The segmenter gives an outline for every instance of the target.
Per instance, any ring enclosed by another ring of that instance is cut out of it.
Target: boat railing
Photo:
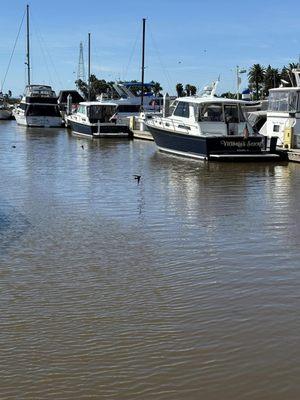
[[[172,119],[166,121],[165,122],[161,116],[156,116],[155,119],[157,119],[158,123],[163,126],[168,127],[166,128],[171,129],[175,132],[176,132],[176,128],[181,128],[185,129],[187,133],[189,133],[191,129],[189,125],[188,125],[183,121],[175,121]],[[153,118],[152,121],[153,125],[155,122],[155,121]]]

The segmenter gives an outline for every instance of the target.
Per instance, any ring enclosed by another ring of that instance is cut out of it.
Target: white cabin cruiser
[[[62,119],[57,102],[57,98],[55,93],[50,86],[44,85],[27,85],[23,96],[20,103],[14,108],[13,114],[18,124],[31,127],[60,127],[62,124]]]
[[[215,97],[213,90],[212,93],[201,97],[196,96],[177,98],[172,106],[173,111],[171,115],[162,117],[156,116],[147,120],[146,124],[153,137],[156,144],[160,150],[178,155],[207,160],[224,160],[229,159],[246,160],[255,159],[266,160],[280,158],[276,151],[276,142],[277,138],[272,138],[269,149],[267,149],[267,141],[264,136],[255,132],[247,121],[243,113],[242,106],[244,102],[239,100]]]
[[[131,138],[132,135],[127,124],[123,124],[118,122],[116,117],[117,113],[117,104],[108,101],[104,102],[94,101],[80,102],[76,112],[68,116],[67,117],[67,121],[74,134],[95,138],[110,137],[117,137],[121,138],[124,137]]]
[[[286,148],[285,140],[286,132],[290,132],[290,135],[293,139],[291,144],[293,148],[300,148],[300,67],[292,70],[295,77],[297,86],[293,87],[282,87],[271,89],[269,91],[267,118],[265,125],[261,128],[260,132],[265,133],[268,137],[275,136],[279,137],[277,145]]]

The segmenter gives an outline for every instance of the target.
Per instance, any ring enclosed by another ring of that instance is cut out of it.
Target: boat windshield
[[[78,110],[77,108],[77,113],[80,113],[86,115],[86,107],[83,105],[79,105]]]
[[[298,92],[296,91],[292,91],[282,90],[280,91],[270,91],[269,96],[269,100],[268,111],[291,112],[297,112],[299,109]]]

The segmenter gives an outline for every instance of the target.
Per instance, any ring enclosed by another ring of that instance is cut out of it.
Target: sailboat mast
[[[91,72],[90,74],[91,58],[91,46],[90,39],[91,35],[92,34],[88,33],[88,101],[90,101],[91,97],[91,85],[90,78]]]
[[[143,18],[143,25],[142,44],[142,67],[141,80],[142,84],[141,91],[141,109],[143,109],[144,101],[144,79],[145,61],[145,26],[146,20],[147,19]]]
[[[30,75],[30,42],[29,35],[30,37],[29,24],[29,5],[26,6],[27,16],[27,52],[26,56],[27,62],[26,60],[27,68],[27,82],[29,86],[31,82]]]

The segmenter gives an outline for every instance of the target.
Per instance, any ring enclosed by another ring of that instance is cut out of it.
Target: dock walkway
[[[300,149],[292,149],[288,150],[287,154],[288,156],[288,160],[294,162],[300,162]]]
[[[154,141],[154,140],[150,132],[137,130],[132,130],[134,139],[138,139]]]

